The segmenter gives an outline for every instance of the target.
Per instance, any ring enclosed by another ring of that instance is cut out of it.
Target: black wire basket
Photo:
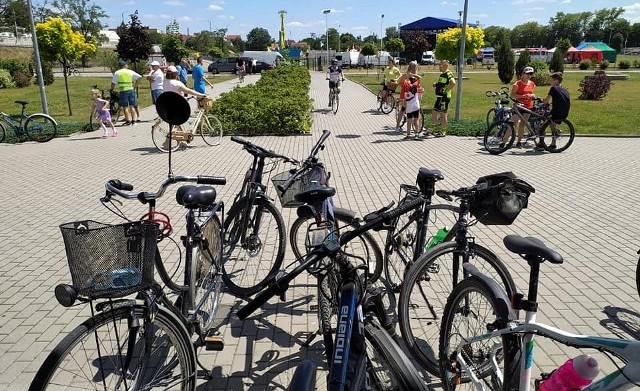
[[[310,184],[311,170],[309,170],[298,177],[285,192],[281,192],[278,186],[285,183],[290,178],[292,174],[288,171],[283,172],[275,175],[270,179],[276,189],[278,197],[283,208],[295,208],[304,204],[295,200],[295,195],[308,188]]]
[[[79,295],[92,299],[101,298],[114,298],[126,296],[140,291],[149,287],[153,284],[154,264],[157,248],[158,224],[146,221],[139,221],[113,225],[87,220],[67,223],[60,225],[73,284]]]

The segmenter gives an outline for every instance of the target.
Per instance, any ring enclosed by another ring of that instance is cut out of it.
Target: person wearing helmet
[[[336,59],[332,59],[331,64],[327,71],[327,75],[326,79],[329,80],[329,89],[336,88],[337,92],[340,93],[340,82],[345,80],[342,68],[338,65],[338,61]]]

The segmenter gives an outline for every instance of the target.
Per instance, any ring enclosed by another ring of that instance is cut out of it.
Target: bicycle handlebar
[[[159,188],[156,192],[148,192],[130,193],[134,188],[134,186],[117,179],[112,179],[105,183],[106,193],[106,197],[109,197],[114,194],[126,199],[138,199],[142,204],[160,198],[165,193],[166,189],[169,185],[181,182],[194,182],[199,184],[220,185],[226,185],[226,177],[206,176],[201,175],[195,176],[176,176],[170,175],[162,182]]]
[[[288,288],[288,283],[319,260],[327,256],[333,257],[337,254],[341,247],[351,240],[376,227],[389,222],[403,214],[420,207],[423,203],[423,199],[416,199],[403,204],[394,209],[387,211],[388,207],[383,208],[379,211],[368,214],[362,225],[341,235],[338,243],[331,241],[325,243],[320,247],[313,250],[302,263],[293,270],[270,283],[266,289],[262,291],[253,299],[237,312],[239,319],[244,320],[252,313],[267,302],[271,297],[283,294]]]
[[[329,137],[331,133],[329,130],[325,129],[320,137],[312,149],[309,156],[304,160],[302,167],[290,176],[286,181],[282,183],[277,185],[277,189],[282,193],[289,189],[289,188],[300,175],[301,175],[311,166],[318,164],[316,158],[317,154],[320,150],[324,149],[324,141]]]
[[[301,163],[297,160],[287,156],[275,153],[274,151],[268,150],[241,138],[236,136],[232,136],[231,140],[244,146],[244,149],[248,152],[253,155],[259,155],[264,157],[271,158],[281,159],[285,162],[289,162],[297,165]]]

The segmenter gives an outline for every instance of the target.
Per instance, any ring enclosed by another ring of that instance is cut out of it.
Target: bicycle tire
[[[4,140],[6,136],[6,129],[3,123],[1,121],[0,123],[0,142],[1,144]]]
[[[42,114],[34,114],[27,117],[27,118],[24,124],[24,129],[29,139],[33,141],[42,142],[47,142],[53,139],[57,133],[57,124],[49,117]]]
[[[393,223],[393,229],[388,231],[385,242],[384,263],[385,276],[394,291],[398,291],[401,288],[404,277],[409,265],[413,262],[417,237],[417,218],[418,220],[423,212],[419,209],[412,212],[404,214],[395,219]],[[458,219],[460,208],[454,205],[440,204],[433,204],[425,207],[429,209],[429,219],[426,223],[425,245],[427,245],[428,241],[435,236],[438,230],[442,228],[452,229]],[[437,219],[442,215],[442,219]]]
[[[515,130],[512,122],[506,121],[497,121],[490,126],[485,133],[483,142],[485,149],[491,154],[496,155],[505,151],[511,147],[516,137]],[[508,134],[510,131],[511,137],[507,136],[509,140],[504,141],[505,134]]]
[[[387,114],[391,113],[395,107],[396,102],[394,97],[392,93],[387,93],[386,99],[382,100],[381,98],[379,108],[382,113]]]
[[[359,236],[360,240],[355,238],[343,247],[343,251],[348,254],[354,254],[361,257],[369,262],[369,273],[368,280],[372,283],[378,280],[382,273],[384,260],[381,249],[376,241],[368,231]],[[291,226],[289,234],[289,241],[294,255],[296,259],[300,259],[309,252],[305,244],[309,228],[316,226],[314,216],[303,216],[296,219]],[[356,228],[358,225],[350,218],[346,216],[335,214],[335,221],[339,227],[349,227]]]
[[[130,330],[129,325],[137,319],[143,325],[145,306],[138,305],[121,307],[98,314],[86,320],[64,337],[47,357],[33,379],[28,391],[39,391],[46,390],[48,386],[56,384],[57,375],[61,376],[60,385],[70,388],[87,389],[102,388],[107,382],[111,384],[129,380],[142,372],[145,378],[133,379],[133,387],[128,389],[138,389],[142,385],[154,390],[154,381],[159,381],[158,387],[166,387],[167,376],[172,379],[173,371],[179,370],[183,376],[177,380],[183,384],[171,389],[179,389],[183,391],[191,391],[195,389],[195,353],[185,329],[178,319],[160,307],[153,320],[154,343],[153,349],[145,350],[144,339],[128,339]],[[117,355],[122,359],[123,351],[118,346],[125,350],[133,343],[133,352],[125,380],[116,377],[126,371],[120,365],[123,361],[111,359]],[[96,342],[102,351],[113,346],[115,355],[97,355]],[[118,336],[112,334],[119,324],[123,327]],[[108,368],[98,368],[107,359]],[[80,387],[79,382],[85,381],[88,388]],[[75,365],[78,372],[75,376],[69,374],[74,372]],[[139,329],[135,336],[140,337],[139,333],[143,332]],[[114,337],[108,342],[105,337]],[[153,359],[165,360],[159,363]],[[74,354],[76,347],[81,350]],[[63,367],[67,364],[72,365],[68,368]],[[158,336],[157,332],[165,332]],[[91,383],[97,384],[92,388]]]
[[[541,133],[545,135],[542,142],[542,146],[547,152],[554,153],[559,153],[564,151],[570,147],[574,140],[575,136],[575,130],[573,125],[570,121],[563,119],[560,124],[555,124],[556,129],[555,132],[551,129],[551,121],[549,118],[542,126]],[[560,140],[567,140],[563,145],[557,145]],[[550,147],[555,140],[555,148]]]
[[[232,205],[224,222],[224,245],[223,280],[228,289],[234,294],[240,296],[250,296],[261,290],[265,286],[267,281],[279,271],[284,257],[286,245],[286,233],[283,217],[273,204],[264,198],[254,198],[250,213],[248,231],[255,223],[256,211],[260,211],[262,220],[257,235],[251,234],[242,239],[240,231],[245,210],[250,200],[244,196]],[[266,246],[266,238],[274,241],[273,245],[269,247],[271,253],[269,257],[262,253]],[[271,215],[274,219],[266,226],[262,226],[265,215]],[[266,265],[266,272],[260,269]],[[246,270],[250,270],[250,275],[246,275]]]
[[[490,332],[490,327],[503,327],[509,320],[509,312],[507,308],[499,303],[493,291],[480,279],[472,276],[460,282],[452,292],[448,299],[443,313],[442,324],[439,341],[440,367],[440,374],[444,391],[463,390],[476,390],[475,385],[471,383],[469,377],[460,371],[457,364],[455,351],[462,341],[470,337],[482,335]],[[494,346],[501,345],[510,337],[505,336],[482,340],[465,346],[463,353],[466,362],[474,368],[475,375],[491,390],[498,390],[503,389],[498,382],[499,377],[496,373],[492,373],[493,367],[490,354]],[[494,364],[499,366],[498,370],[505,375],[504,348],[496,352]]]
[[[636,281],[637,289],[639,297],[640,297],[640,258],[639,258],[637,267],[636,272]],[[638,253],[640,254],[640,249]]]
[[[425,125],[425,114],[423,109],[421,108],[420,107],[419,113],[419,117],[418,122],[420,126],[418,130],[418,134],[419,133],[423,131],[426,131],[427,129]]]
[[[453,289],[452,267],[454,254],[462,256],[457,249],[457,242],[447,242],[436,246],[422,255],[409,270],[401,290],[398,311],[399,321],[403,339],[417,361],[429,372],[434,375],[439,375],[438,361],[439,355],[437,351],[441,316],[447,298]],[[469,244],[470,257],[469,261],[481,272],[501,283],[508,293],[515,292],[515,284],[508,270],[495,254],[480,244]],[[457,275],[462,279],[462,258]]]
[[[316,374],[317,368],[316,364],[309,360],[303,360],[298,365],[290,382],[288,388],[287,386],[287,391],[316,391]]]
[[[203,140],[207,145],[211,146],[215,146],[220,144],[222,140],[223,134],[223,130],[222,125],[218,118],[211,114],[206,114],[202,116],[201,125],[201,129],[200,134]]]
[[[486,115],[486,122],[487,130],[495,121],[496,111],[495,107],[493,107],[489,109]]]
[[[365,326],[365,337],[367,346],[368,368],[372,380],[377,386],[376,390],[394,390],[411,391],[430,390],[411,361],[392,337],[374,321],[370,321]],[[379,361],[376,357],[380,357]]]
[[[206,212],[202,218],[202,224],[200,227],[202,235],[202,239],[206,239],[206,243],[200,242],[192,249],[192,265],[189,286],[192,300],[189,310],[194,310],[202,301],[202,304],[196,313],[197,319],[199,323],[201,335],[205,335],[212,326],[221,296],[221,253],[222,239],[221,235],[222,229],[220,221],[216,213],[210,216]]]
[[[339,101],[340,101],[339,97],[339,93],[335,93],[334,96],[333,102],[332,109],[334,115],[337,114],[339,107]]]
[[[180,142],[176,139],[169,136],[169,129],[168,124],[158,118],[155,123],[152,127],[152,141],[155,146],[158,150],[162,152],[177,151],[180,147]]]

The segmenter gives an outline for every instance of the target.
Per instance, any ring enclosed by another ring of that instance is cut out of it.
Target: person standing
[[[252,58],[251,61],[251,74],[255,73],[256,72],[257,60],[256,58]]]
[[[137,105],[137,99],[135,89],[137,88],[139,81],[142,77],[141,75],[134,71],[129,69],[125,60],[120,59],[119,64],[121,68],[114,73],[111,84],[110,91],[113,91],[117,85],[119,96],[119,101],[120,105],[123,109],[125,117],[125,121],[124,125],[134,125],[138,120],[138,115],[135,109]]]
[[[187,85],[188,73],[189,65],[186,59],[182,58],[176,68],[178,73],[178,78],[183,84]]]
[[[435,88],[435,94],[436,98],[432,112],[431,118],[434,134],[438,137],[442,137],[446,136],[448,124],[448,120],[447,113],[449,104],[451,100],[451,92],[455,86],[456,82],[453,73],[448,68],[450,63],[446,60],[442,60],[439,65],[439,69],[441,73],[436,83],[432,83]],[[437,130],[438,120],[440,121],[440,131]]]
[[[192,76],[194,80],[194,90],[202,94],[206,94],[206,85],[209,85],[209,87],[214,87],[204,76],[203,59],[201,55],[197,59],[197,63],[194,67],[192,72]]]
[[[405,96],[407,92],[411,87],[412,83],[408,80],[412,77],[416,79],[415,84],[419,87],[421,83],[421,78],[418,74],[418,66],[417,61],[411,61],[408,66],[407,72],[403,74],[397,79],[399,84],[401,88],[399,100],[397,103],[396,116],[396,129],[398,132],[402,132],[402,128],[400,125],[402,118],[405,114],[406,110],[406,105]]]
[[[551,118],[551,126],[553,134],[555,135],[556,129],[556,125],[560,123],[567,118],[570,110],[570,96],[568,90],[561,85],[563,80],[563,74],[560,72],[551,73],[551,86],[547,95],[542,102],[547,103],[552,102],[550,114]],[[552,149],[556,149],[556,141],[555,137],[552,137],[552,141],[548,148]]]
[[[164,74],[160,68],[159,62],[154,60],[150,63],[152,68],[147,78],[150,82],[150,87],[152,100],[152,104],[156,105],[155,104],[158,97],[163,91]]]
[[[513,84],[510,96],[518,102],[523,107],[529,109],[533,109],[535,96],[534,91],[536,84],[531,79],[534,73],[534,69],[529,66],[524,68],[518,80]],[[525,122],[529,120],[530,113],[522,112],[522,120],[518,117],[515,118],[517,129],[517,139],[516,148],[521,148],[522,146],[521,141],[524,135]]]

